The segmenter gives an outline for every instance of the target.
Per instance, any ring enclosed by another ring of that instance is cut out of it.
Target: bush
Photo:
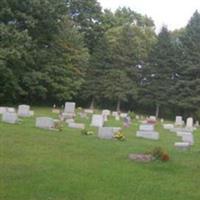
[[[158,160],[164,161],[168,161],[170,158],[167,152],[162,149],[164,148],[159,147],[155,147],[151,153],[154,158]]]
[[[135,119],[136,115],[133,111],[131,113],[129,110],[128,115],[128,117],[129,115],[131,119]]]

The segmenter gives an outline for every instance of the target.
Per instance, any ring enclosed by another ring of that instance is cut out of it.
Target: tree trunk
[[[122,100],[118,99],[117,104],[117,111],[120,111],[121,101]]]
[[[156,115],[155,113],[156,119],[159,117],[160,105],[158,104],[156,104]]]
[[[92,99],[90,106],[90,110],[91,108],[93,111],[94,107],[95,100],[93,96]]]

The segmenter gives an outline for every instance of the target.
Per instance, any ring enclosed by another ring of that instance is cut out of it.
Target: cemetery
[[[185,192],[183,183],[179,184],[183,178],[186,180],[187,186],[192,191],[199,183],[199,170],[200,160],[198,159],[200,140],[200,132],[199,128],[194,128],[193,119],[185,119],[185,123],[177,124],[176,118],[174,122],[170,121],[164,122],[151,116],[156,123],[149,122],[149,117],[143,118],[138,117],[132,118],[129,126],[124,126],[124,119],[128,114],[123,113],[118,121],[115,117],[116,113],[106,111],[94,110],[90,111],[86,109],[86,116],[82,117],[78,114],[85,110],[79,111],[75,108],[75,104],[65,104],[66,106],[58,113],[53,112],[51,108],[32,108],[35,114],[28,117],[21,116],[17,110],[0,109],[5,111],[1,114],[0,130],[2,155],[4,160],[1,166],[2,177],[6,182],[3,184],[11,185],[4,190],[5,199],[19,199],[28,198],[32,185],[37,183],[46,188],[45,192],[41,189],[35,191],[39,199],[48,192],[56,199],[61,195],[58,188],[62,188],[65,195],[70,194],[75,200],[78,194],[71,188],[82,191],[82,184],[88,185],[85,190],[90,199],[96,198],[101,200],[102,196],[101,191],[105,185],[114,184],[117,190],[123,185],[124,195],[126,199],[138,196],[142,198],[147,198],[149,191],[153,200],[159,194],[163,193],[166,189],[170,191],[169,198],[173,199],[182,199],[186,195],[191,199],[195,199],[200,194],[198,190],[193,194]],[[130,192],[130,187],[135,190],[137,188],[138,178],[143,180],[142,188],[133,194]],[[114,199],[119,199],[114,195],[119,195],[118,191],[107,191],[106,195],[112,195]],[[119,132],[125,136],[125,140],[117,140],[115,135]],[[159,148],[163,148],[164,156],[157,160],[155,155],[160,155]],[[159,192],[151,189],[151,193],[147,188],[159,187]],[[89,189],[94,187],[99,189],[93,194]],[[16,193],[11,192],[11,188],[14,183]],[[20,177],[10,182],[6,178],[11,179],[16,176]],[[63,113],[70,113],[67,118],[63,118]],[[58,122],[62,124],[62,130],[57,127]],[[56,188],[56,192],[52,193],[50,188]],[[179,197],[177,198],[176,190],[179,190]],[[104,115],[109,116],[105,122]],[[101,179],[103,175],[104,181],[95,181]],[[148,180],[156,180],[150,184]],[[138,173],[136,180],[134,173]],[[151,154],[152,149],[157,149]],[[123,168],[123,174],[119,173]],[[71,179],[73,182],[67,181]],[[146,191],[145,194],[141,191]]]
[[[0,200],[200,200],[200,73],[200,0],[169,1],[111,0],[1,0],[0,5]]]

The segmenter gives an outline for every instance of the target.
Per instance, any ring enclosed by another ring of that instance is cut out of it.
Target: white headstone
[[[163,124],[163,128],[166,129],[173,129],[174,127],[174,125],[172,124]]]
[[[64,113],[75,113],[75,107],[77,105],[73,102],[66,102],[65,104]]]
[[[113,118],[114,117],[119,116],[118,112],[114,111],[112,113]]]
[[[156,121],[156,117],[154,116],[150,116],[149,119],[153,121]]]
[[[98,131],[98,137],[102,139],[112,139],[114,135],[113,128],[111,127],[100,127]]]
[[[199,127],[199,121],[196,121],[195,123],[195,127]]]
[[[70,123],[74,123],[74,119],[66,119],[65,122],[69,124]]]
[[[98,127],[102,127],[104,122],[103,116],[102,115],[98,115],[96,114],[92,116],[92,119],[91,126]]]
[[[183,134],[182,136],[182,140],[183,142],[187,142],[191,145],[195,144],[194,143],[194,139],[192,134]]]
[[[120,120],[120,116],[118,114],[116,117],[115,115],[115,120],[118,121]]]
[[[154,131],[154,125],[150,124],[142,124],[139,126],[139,130],[144,131]]]
[[[121,113],[120,116],[122,118],[124,118],[128,116],[128,114],[126,113]]]
[[[159,133],[154,131],[137,131],[136,135],[137,137],[141,137],[147,139],[158,140],[159,138]]]
[[[184,123],[182,119],[182,116],[176,116],[175,123],[176,126],[182,126]]]
[[[85,109],[84,112],[88,114],[93,114],[95,112],[91,109]]]
[[[70,122],[69,124],[68,122],[68,127],[71,128],[80,129],[84,129],[85,128],[85,124],[79,123]]]
[[[18,122],[18,118],[16,113],[4,112],[2,116],[2,121],[8,123],[12,124],[16,124]]]
[[[186,123],[186,127],[189,128],[193,128],[193,118],[189,117],[191,118],[187,118]]]
[[[140,119],[139,115],[136,115],[135,119],[136,117],[136,120],[138,120]]]
[[[109,116],[111,113],[111,111],[106,109],[107,110],[103,110],[102,112],[102,116],[103,115]]]
[[[15,108],[11,107],[7,107],[7,112],[14,113],[16,112]]]
[[[6,112],[7,110],[7,108],[5,107],[0,107],[0,114],[2,114]]]
[[[30,106],[28,105],[19,105],[18,108],[18,116],[23,117],[27,117],[31,116],[30,110]]]
[[[55,128],[55,124],[53,119],[48,117],[39,117],[37,118],[36,119],[36,127],[40,128],[49,129]]]

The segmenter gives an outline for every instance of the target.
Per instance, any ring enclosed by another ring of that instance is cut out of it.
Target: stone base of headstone
[[[18,123],[18,118],[16,113],[14,113],[4,112],[2,116],[2,121],[7,123],[14,124]]]
[[[150,162],[155,159],[154,158],[151,154],[143,154],[139,153],[141,154],[129,154],[128,157],[131,161],[132,160],[139,162],[146,162],[144,163],[149,162]]]
[[[68,127],[70,128],[79,129],[85,129],[85,124],[78,123],[70,122],[72,123],[68,123]]]
[[[159,133],[154,131],[137,131],[136,136],[139,137],[147,139],[156,140],[160,139],[159,138]]]
[[[185,150],[190,149],[191,145],[187,142],[177,142],[173,145],[178,149],[181,150]]]

